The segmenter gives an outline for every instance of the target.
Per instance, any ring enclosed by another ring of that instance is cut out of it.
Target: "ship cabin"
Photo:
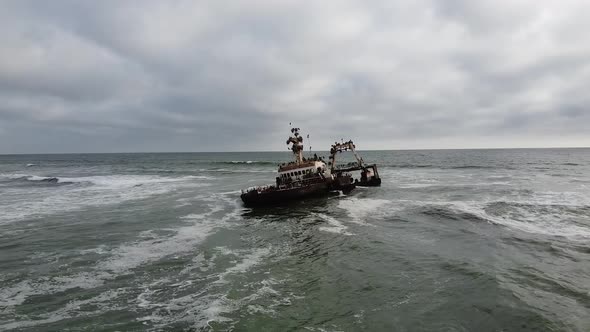
[[[282,184],[286,183],[299,181],[316,176],[325,172],[327,168],[325,163],[320,161],[306,161],[308,162],[297,163],[293,163],[282,166],[280,166],[278,171],[279,173],[278,179]]]

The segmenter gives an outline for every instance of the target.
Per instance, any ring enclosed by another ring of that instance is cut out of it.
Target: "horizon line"
[[[251,150],[249,151],[139,151],[107,152],[49,152],[37,153],[33,152],[19,153],[0,153],[0,156],[21,155],[58,155],[81,154],[164,154],[187,153],[263,153],[290,152],[287,150]],[[507,150],[532,149],[536,150],[549,149],[588,149],[590,146],[570,146],[568,147],[493,147],[489,148],[485,147],[475,148],[425,148],[403,149],[360,149],[356,151],[437,151],[466,150]],[[328,152],[328,150],[312,150],[304,152]]]

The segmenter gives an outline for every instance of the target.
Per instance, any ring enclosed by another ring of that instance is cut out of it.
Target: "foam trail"
[[[187,322],[193,325],[204,328],[210,326],[211,322],[230,322],[233,320],[223,315],[237,310],[255,300],[266,295],[275,297],[280,294],[269,286],[277,282],[273,280],[266,280],[261,282],[261,286],[255,293],[239,299],[230,299],[227,292],[231,291],[232,287],[227,288],[230,281],[228,276],[242,274],[247,272],[259,264],[272,253],[271,248],[260,248],[251,250],[237,251],[224,247],[219,247],[215,250],[224,256],[228,255],[237,256],[236,263],[218,274],[216,281],[208,284],[205,288],[193,293],[179,297],[167,297],[163,303],[160,298],[156,305],[151,298],[156,293],[148,289],[138,296],[137,301],[144,307],[157,309],[149,315],[137,319],[140,321],[151,322],[158,328],[164,328],[170,324],[180,322]],[[214,260],[217,255],[210,259]]]
[[[346,235],[354,235],[346,230],[349,228],[341,223],[341,222],[334,218],[325,214],[319,213],[315,213],[314,215],[319,218],[325,221],[330,225],[328,226],[323,226],[319,227],[319,230],[323,231],[328,232]]]
[[[80,316],[80,307],[87,306],[96,307],[97,309],[90,312],[85,312],[83,316],[91,316],[103,314],[109,311],[122,309],[115,305],[109,302],[122,295],[123,291],[119,289],[117,290],[110,290],[88,299],[80,300],[73,300],[68,302],[63,308],[47,313],[42,314],[34,320],[25,320],[6,322],[6,324],[0,325],[0,330],[10,330],[27,328],[52,323],[71,318]]]
[[[98,264],[99,269],[108,271],[117,274],[124,274],[137,267],[152,261],[156,261],[170,255],[189,252],[198,244],[204,240],[217,229],[225,226],[223,222],[219,222],[210,217],[214,214],[223,210],[223,206],[216,205],[211,207],[209,212],[202,214],[194,214],[188,215],[182,218],[188,221],[192,221],[192,225],[178,228],[175,235],[165,238],[156,238],[134,242],[134,243],[122,245],[114,251],[114,255],[109,259]]]
[[[567,210],[573,206],[547,205],[519,202],[497,202],[475,202],[449,202],[443,205],[449,206],[459,212],[466,212],[474,215],[493,224],[500,225],[509,228],[529,233],[565,237],[571,240],[585,240],[590,239],[590,227],[578,225],[573,221],[580,217]]]
[[[382,199],[377,199],[363,198],[361,199],[353,197],[348,199],[343,199],[339,201],[339,207],[345,210],[351,218],[352,222],[365,225],[367,224],[365,220],[368,215],[373,214],[381,214],[380,209],[384,206],[391,203],[391,201]]]
[[[92,272],[83,272],[68,276],[53,277],[49,279],[45,278],[37,280],[26,280],[14,285],[0,288],[0,306],[13,307],[22,304],[29,296],[52,294],[74,288],[91,289],[101,286],[107,281],[128,273],[132,270],[142,265],[157,261],[167,256],[189,252],[202,242],[217,229],[228,226],[223,222],[217,221],[212,218],[213,214],[223,210],[223,206],[215,205],[206,213],[190,215],[183,217],[191,225],[178,228],[174,235],[165,238],[153,236],[146,237],[147,231],[142,232],[140,240],[122,245],[109,251],[110,257],[97,263]],[[104,246],[93,249],[87,249],[83,252],[98,252],[105,253]],[[243,263],[248,265],[247,257]],[[250,261],[257,258],[251,257]],[[210,198],[212,202],[216,198]]]

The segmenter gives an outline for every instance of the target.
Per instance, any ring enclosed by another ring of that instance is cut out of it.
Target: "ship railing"
[[[242,194],[248,193],[254,191],[259,191],[257,192],[265,191],[275,187],[272,185],[265,185],[261,186],[257,186],[251,187],[241,190]]]
[[[298,179],[291,182],[285,183],[280,185],[279,188],[281,190],[296,188],[316,183],[320,183],[324,181],[325,180],[319,177],[313,177],[315,178],[302,179]]]
[[[242,190],[242,194],[248,193],[254,191],[262,192],[273,189],[283,190],[297,188],[308,185],[316,183],[320,183],[324,181],[324,179],[320,177],[313,177],[315,178],[302,179],[298,179],[288,183],[284,183],[279,185],[278,187],[274,185],[267,185],[250,187]]]

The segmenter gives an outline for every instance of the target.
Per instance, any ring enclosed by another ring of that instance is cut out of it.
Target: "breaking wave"
[[[205,176],[196,176],[192,175],[179,177],[163,177],[155,176],[133,175],[117,175],[99,176],[77,177],[38,176],[37,175],[17,174],[2,174],[0,177],[10,180],[17,181],[28,181],[34,183],[72,184],[76,183],[83,184],[89,184],[110,187],[117,187],[136,186],[146,184],[155,183],[176,182],[194,179],[212,179],[211,177]]]
[[[13,186],[12,190],[28,197],[28,200],[7,200],[0,202],[0,208],[3,212],[0,216],[0,223],[11,222],[64,212],[78,210],[88,207],[103,205],[117,204],[126,201],[139,200],[185,188],[208,186],[207,180],[212,180],[212,177],[202,176],[167,177],[140,175],[119,175],[76,177],[44,177],[32,175],[13,174],[8,176],[2,175],[6,180],[22,182],[24,185]],[[70,186],[55,186],[53,185],[72,185]]]
[[[502,226],[515,230],[529,233],[555,237],[562,237],[572,240],[584,241],[590,238],[590,222],[588,222],[590,215],[590,206],[578,206],[554,204],[537,204],[521,202],[495,201],[491,202],[471,203],[461,202],[433,203],[417,207],[421,214],[437,218],[443,218],[449,220],[464,220],[472,222],[486,222],[490,224]]]
[[[75,183],[70,181],[65,181],[57,177],[53,177],[49,176],[45,177],[41,176],[29,175],[16,174],[11,176],[4,176],[4,178],[14,182],[23,182],[25,183],[30,182],[34,183],[55,184],[70,184]]]
[[[368,225],[367,220],[372,216],[383,215],[392,209],[390,200],[366,198],[360,198],[353,197],[349,198],[346,198],[339,201],[338,207],[346,211],[349,217],[351,222],[364,225]]]
[[[499,168],[495,166],[477,165],[461,165],[459,166],[452,166],[448,168],[453,169],[494,169]],[[502,167],[505,168],[507,167]]]
[[[349,228],[341,222],[335,218],[325,214],[321,213],[313,213],[312,215],[326,222],[327,225],[319,227],[319,230],[332,233],[336,233],[346,235],[354,235],[346,230]]]
[[[484,215],[472,209],[467,209],[450,205],[428,205],[420,208],[420,213],[429,216],[437,218],[443,218],[453,220],[466,220],[476,222],[492,222],[492,220],[488,218]]]
[[[513,167],[504,165],[500,166],[490,165],[443,165],[421,164],[400,164],[394,163],[396,164],[384,164],[383,167],[407,169],[431,168],[434,169],[467,169],[513,169]]]
[[[436,167],[430,164],[388,164],[390,165],[385,165],[383,166],[394,168],[436,168]]]
[[[223,162],[219,162],[217,163],[226,164],[232,164],[234,165],[239,164],[243,164],[250,165],[248,164],[267,165],[275,165],[279,164],[279,162],[267,161],[253,161],[249,160],[245,161],[241,161],[237,160],[238,161]]]

